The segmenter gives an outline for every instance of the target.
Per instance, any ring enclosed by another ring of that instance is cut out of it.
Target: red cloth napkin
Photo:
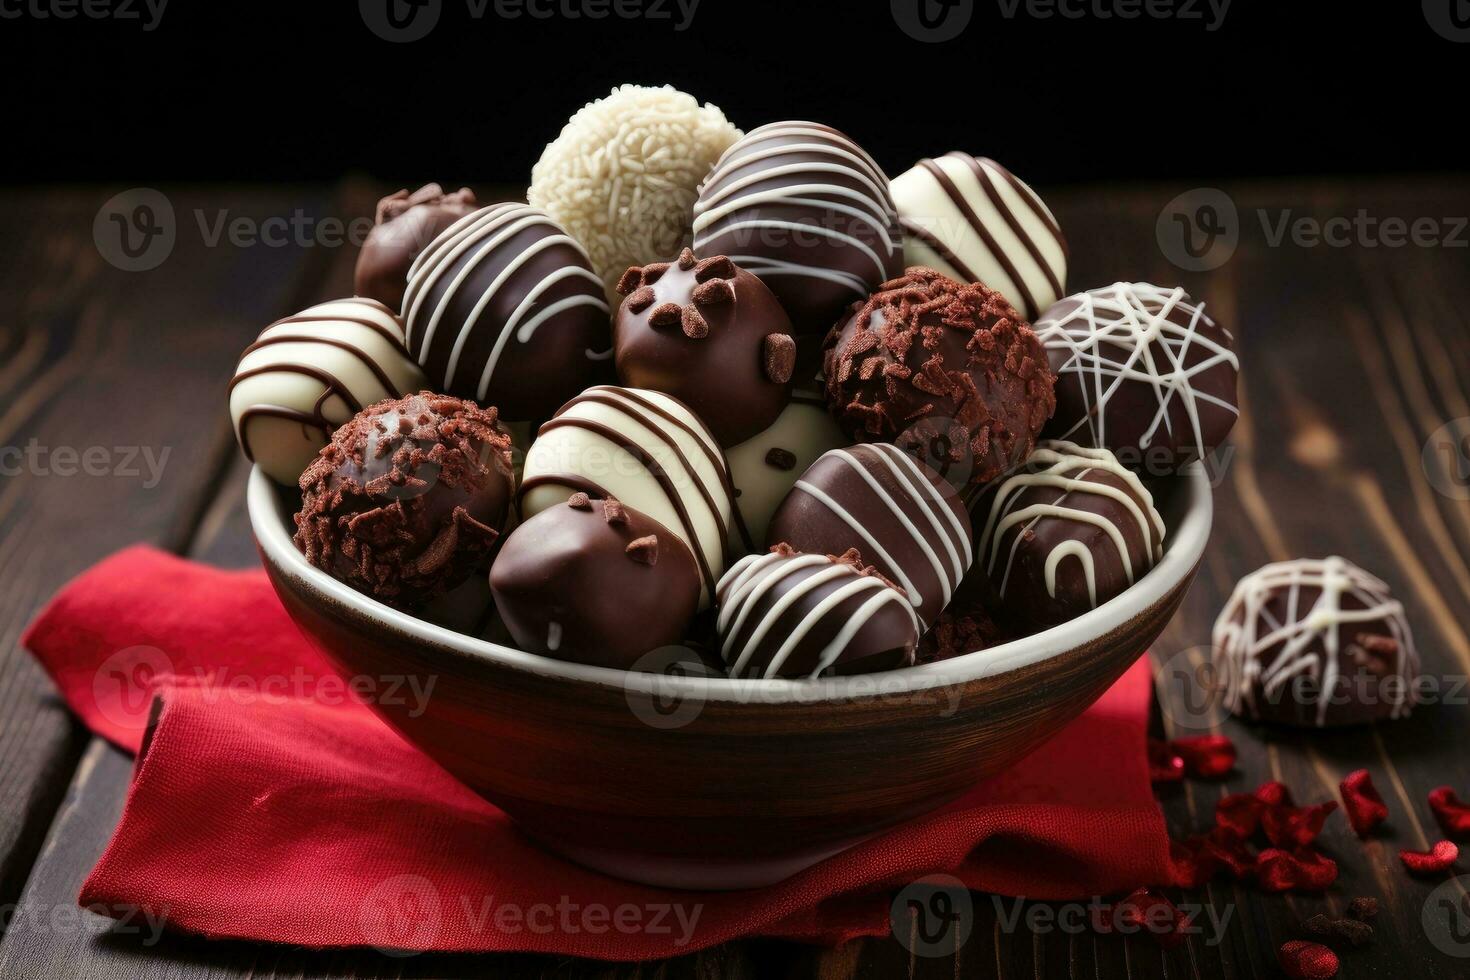
[[[777,936],[830,944],[888,932],[893,892],[930,873],[949,873],[972,889],[1038,898],[1084,898],[1172,880],[1166,831],[1146,774],[1145,730],[1151,674],[1141,661],[1076,722],[1007,773],[991,779],[960,801],[764,890],[728,893],[677,892],[630,884],[567,863],[523,839],[505,815],[461,786],[354,699],[292,625],[261,571],[225,572],[139,546],[111,557],[64,588],[23,639],[91,730],[140,755],[122,821],[80,895],[81,904],[144,910],[178,928],[203,935],[319,946],[356,945],[447,951],[531,951],[624,960],[672,956],[747,935]]]

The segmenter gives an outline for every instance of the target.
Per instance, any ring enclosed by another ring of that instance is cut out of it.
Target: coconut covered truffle
[[[587,249],[593,266],[605,284],[609,300],[616,303],[614,287],[624,270],[659,256],[675,255],[687,241],[698,187],[724,151],[742,135],[717,108],[669,86],[653,87],[625,85],[614,88],[609,96],[586,105],[569,120],[558,137],[547,146],[533,169],[527,201],[547,212]]]
[[[395,607],[412,610],[451,589],[488,565],[491,551],[504,528],[514,490],[509,435],[499,422],[497,410],[448,396],[424,393],[372,405],[340,427],[301,477],[302,509],[295,517],[295,544],[310,563],[355,589]]]

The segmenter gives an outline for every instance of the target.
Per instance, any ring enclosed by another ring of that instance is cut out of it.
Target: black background
[[[720,106],[743,129],[779,118],[808,118],[837,125],[864,144],[892,174],[921,157],[959,148],[996,157],[1027,179],[1050,184],[1133,179],[1464,170],[1465,79],[1470,45],[1446,41],[1431,29],[1417,0],[1372,3],[1235,0],[1218,31],[1198,19],[1006,18],[999,0],[973,0],[973,17],[957,39],[934,45],[913,40],[899,28],[888,0],[701,0],[688,30],[677,31],[673,19],[471,18],[465,0],[444,0],[437,27],[419,42],[390,44],[368,30],[356,0],[297,0],[291,4],[172,0],[153,32],[130,20],[0,18],[0,75],[5,89],[0,181],[11,183],[327,179],[358,172],[397,183],[524,182],[542,147],[576,108],[620,82],[671,83]],[[0,0],[6,13],[56,0]],[[673,0],[656,1],[675,19]]]

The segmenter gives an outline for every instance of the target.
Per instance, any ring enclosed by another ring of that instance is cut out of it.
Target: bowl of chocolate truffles
[[[958,152],[923,161],[891,181],[853,138],[819,122],[778,121],[741,133],[718,109],[672,89],[624,86],[575,114],[534,167],[525,202],[488,203],[432,185],[386,198],[358,260],[357,294],[271,323],[243,355],[229,397],[239,443],[255,464],[247,501],[262,560],[286,608],[311,642],[346,676],[415,677],[433,692],[423,705],[373,704],[390,725],[548,848],[577,862],[628,879],[692,889],[765,885],[955,799],[1026,754],[1082,712],[1144,653],[1177,609],[1201,559],[1211,525],[1211,491],[1200,460],[1222,445],[1236,416],[1237,361],[1229,332],[1181,288],[1124,282],[1068,293],[1063,233],[1039,195],[995,161]]]

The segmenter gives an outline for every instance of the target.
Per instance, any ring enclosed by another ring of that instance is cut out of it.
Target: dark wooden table
[[[537,956],[391,958],[368,950],[317,951],[169,936],[154,945],[89,913],[70,914],[81,882],[109,837],[125,797],[132,760],[85,733],[17,642],[23,627],[58,585],[110,551],[140,539],[211,562],[242,567],[255,561],[241,498],[246,469],[226,424],[225,385],[240,350],[266,322],[315,301],[348,293],[354,249],[332,244],[332,225],[368,214],[379,188],[353,179],[335,187],[165,187],[177,234],[169,258],[152,271],[122,272],[93,243],[97,210],[118,188],[0,191],[0,447],[37,447],[29,462],[0,476],[0,945],[0,977],[130,977],[542,975],[656,976],[1147,976],[1246,977],[1278,974],[1275,951],[1315,912],[1341,913],[1351,896],[1374,895],[1383,903],[1374,946],[1344,954],[1342,977],[1466,977],[1470,963],[1430,944],[1420,916],[1439,879],[1410,879],[1398,864],[1397,847],[1424,848],[1439,835],[1424,797],[1445,782],[1470,795],[1470,711],[1463,691],[1399,724],[1320,735],[1260,730],[1209,715],[1205,724],[1236,739],[1242,760],[1228,781],[1163,787],[1161,802],[1175,837],[1208,827],[1216,798],[1276,778],[1290,783],[1301,800],[1333,799],[1343,774],[1367,766],[1394,813],[1387,834],[1364,845],[1336,815],[1322,837],[1342,874],[1326,896],[1270,896],[1223,880],[1175,897],[1229,916],[1226,929],[1165,953],[1148,939],[1007,927],[1010,906],[977,894],[972,936],[951,957],[914,957],[892,937],[825,950],[767,941],[742,942],[659,964],[613,965]],[[1198,729],[1172,677],[1201,658],[1215,614],[1237,577],[1271,559],[1340,553],[1383,575],[1405,600],[1429,671],[1452,679],[1470,673],[1470,459],[1422,452],[1446,421],[1470,416],[1470,257],[1462,216],[1470,214],[1470,180],[1445,179],[1226,186],[1238,214],[1239,247],[1212,272],[1182,272],[1155,238],[1161,208],[1185,187],[1088,187],[1049,194],[1072,244],[1072,285],[1083,288],[1124,278],[1184,284],[1236,329],[1245,369],[1244,412],[1216,495],[1217,523],[1206,563],[1183,610],[1153,652],[1162,669],[1160,731]],[[222,218],[251,226],[301,215],[282,244],[211,237]],[[1439,242],[1390,246],[1369,218],[1431,219]],[[1357,222],[1313,246],[1309,236],[1274,237],[1280,221]],[[108,450],[108,475],[70,474],[63,448]],[[168,454],[160,482],[126,471],[124,455],[145,449]]]

